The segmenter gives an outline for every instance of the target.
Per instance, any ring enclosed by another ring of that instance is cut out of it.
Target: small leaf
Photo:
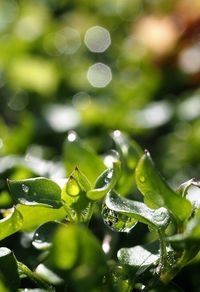
[[[20,212],[14,208],[13,208],[8,216],[3,219],[0,220],[0,240],[1,240],[14,233],[20,230],[23,224],[23,218]]]
[[[0,268],[1,274],[3,277],[4,282],[9,291],[18,291],[19,286],[20,282],[18,271],[17,262],[15,257],[12,251],[5,247],[0,247]]]
[[[61,224],[60,222],[52,221],[50,222],[48,222],[40,226],[39,227],[35,232],[34,234],[32,243],[34,247],[40,250],[45,250],[50,248],[52,244],[52,239],[53,235],[57,229]]]
[[[94,151],[94,150],[89,147],[80,140],[75,132],[70,132],[64,144],[64,153],[65,165],[69,176],[78,164],[78,167],[87,177],[92,184],[93,184],[97,176],[98,176],[105,170],[105,166],[102,160]]]
[[[146,270],[150,268],[153,265],[157,264],[158,261],[160,257],[159,249],[159,245],[157,241],[152,243],[141,246],[140,245],[130,248],[123,248],[118,251],[117,256],[121,264],[130,266],[134,269],[134,273],[136,277],[140,275]]]
[[[71,175],[76,179],[78,183],[85,192],[89,191],[91,188],[90,182],[89,181],[85,175],[80,171],[78,167],[76,167],[74,171],[73,171]]]
[[[120,131],[116,129],[111,135],[111,136],[114,141],[116,145],[117,150],[120,156],[120,160],[122,164],[122,172],[119,180],[117,184],[117,190],[124,195],[129,194],[133,186],[133,172],[135,168],[138,161],[142,155],[142,150],[138,144],[133,140]]]
[[[164,208],[154,209],[149,208],[143,203],[131,200],[118,195],[114,191],[110,191],[106,197],[105,202],[107,208],[113,212],[116,216],[115,221],[112,225],[108,221],[107,217],[104,210],[102,214],[103,216],[104,222],[112,228],[118,231],[125,231],[123,230],[118,230],[117,225],[119,225],[122,220],[124,215],[126,216],[125,221],[129,222],[132,218],[132,228],[138,221],[148,225],[154,229],[165,229],[168,224],[170,219],[168,211]]]
[[[138,160],[142,155],[142,150],[138,144],[134,141],[129,139],[125,134],[118,130],[115,130],[111,135],[111,136],[116,144],[117,148],[118,151],[123,158],[126,162],[128,167],[133,170],[135,167]]]
[[[98,200],[105,196],[115,185],[117,181],[119,178],[121,170],[119,161],[117,161],[113,163],[113,168],[108,169],[101,174],[97,179],[95,184],[95,188],[87,192],[87,197],[92,200]]]
[[[71,175],[68,180],[62,191],[62,192],[61,196],[65,203],[64,204],[68,212],[68,215],[72,221],[79,221],[84,222],[88,220],[88,216],[87,216],[91,206],[91,201],[86,197],[86,193],[81,187],[75,178]]]
[[[61,190],[59,186],[53,181],[49,179],[41,177],[37,177],[37,178],[26,179],[22,180],[8,180],[8,184],[10,189],[11,194],[15,202],[18,203],[26,205],[43,205],[47,207],[59,208],[62,205],[61,200]]]
[[[31,206],[17,204],[16,209],[22,214],[23,218],[23,224],[21,228],[22,231],[26,232],[30,232],[36,229],[40,225],[50,221],[57,220],[63,220],[66,216],[67,215],[65,210],[63,207],[58,209],[48,208],[39,205]]]
[[[156,170],[154,166],[153,162],[148,152],[146,152],[139,161],[138,165],[137,165],[135,174],[136,176],[136,181],[138,188],[144,196],[145,203],[152,208],[158,208],[163,206],[170,210],[172,213],[178,220],[182,221],[188,218],[192,211],[192,207],[189,201],[173,191],[166,183]]]

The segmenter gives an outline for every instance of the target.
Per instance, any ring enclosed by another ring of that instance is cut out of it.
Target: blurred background
[[[114,130],[121,130],[137,141],[143,147],[150,151],[158,167],[173,187],[192,177],[199,178],[200,166],[200,10],[200,0],[92,0],[62,0],[58,1],[48,0],[0,0],[0,175],[0,203],[1,207],[8,206],[10,199],[5,190],[5,178],[24,178],[34,176],[65,177],[66,171],[63,161],[63,144],[67,136],[72,140],[75,133],[98,153],[102,155],[114,146],[110,134]]]
[[[144,147],[149,150],[167,178],[176,184],[199,174],[200,142],[200,96],[199,92],[200,70],[200,2],[196,0],[165,1],[161,0],[126,0],[62,1],[44,0],[8,1],[0,0],[0,152],[1,156],[18,155],[48,159],[59,159],[63,142],[69,130],[74,130],[101,154],[111,146],[109,135],[111,130],[119,129],[126,132]],[[4,171],[7,163],[11,163],[8,157],[0,165],[0,172]]]

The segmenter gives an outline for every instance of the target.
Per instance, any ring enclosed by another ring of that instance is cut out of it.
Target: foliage
[[[19,289],[30,289],[34,283],[35,287],[48,291],[80,291],[84,290],[93,291],[131,291],[137,289],[148,292],[150,288],[159,289],[170,284],[173,279],[198,253],[200,249],[199,217],[200,211],[198,203],[194,204],[187,196],[190,187],[194,185],[199,188],[200,183],[194,180],[184,183],[175,191],[171,189],[157,171],[148,151],[143,154],[135,164],[135,181],[138,188],[144,197],[144,202],[118,194],[118,190],[123,187],[118,183],[122,177],[129,177],[129,172],[123,173],[123,163],[128,166],[128,161],[132,160],[139,146],[131,141],[120,132],[118,132],[123,142],[117,145],[118,149],[128,147],[133,150],[135,144],[135,150],[127,153],[113,151],[112,166],[103,171],[96,179],[94,184],[92,178],[86,177],[85,172],[91,173],[94,166],[94,160],[88,160],[88,164],[77,165],[72,172],[66,179],[56,180],[39,177],[20,180],[8,180],[9,190],[14,204],[12,209],[8,209],[2,214],[6,217],[0,220],[1,234],[1,240],[19,231],[31,231],[31,238],[32,244],[39,252],[33,272],[27,266],[16,258],[11,250],[2,246],[0,260],[3,268],[2,277],[2,283],[9,292]],[[94,219],[104,223],[114,232],[124,232],[130,235],[138,223],[142,223],[148,227],[150,233],[154,233],[154,239],[144,244],[128,247],[121,247],[116,251],[118,260],[110,259],[108,253],[112,246],[112,241],[101,246],[100,242],[88,227],[89,222]],[[84,149],[80,143],[80,148],[75,152],[79,158]],[[74,156],[68,156],[68,163],[71,164],[74,160]],[[64,144],[68,150],[71,140]],[[93,153],[96,161],[102,158]],[[12,282],[8,281],[12,274]]]
[[[1,241],[0,254],[0,291],[27,289],[69,291],[91,290],[116,291],[143,290],[158,291],[199,291],[200,281],[198,273],[200,258],[198,251],[199,223],[200,97],[199,91],[200,71],[199,35],[200,9],[198,0],[159,1],[121,0],[76,0],[72,1],[32,0],[0,0],[0,94],[0,237]],[[161,170],[167,182],[162,178],[145,148],[149,150],[157,166]],[[6,276],[12,274],[13,281]]]

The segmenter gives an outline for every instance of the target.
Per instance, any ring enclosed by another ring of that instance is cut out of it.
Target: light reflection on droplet
[[[121,132],[119,130],[115,130],[113,133],[113,136],[116,137],[120,137],[121,136]]]
[[[95,63],[95,64],[89,67],[87,74],[87,78],[90,83],[93,87],[101,88],[105,87],[111,82],[112,78],[112,73],[110,67],[102,63]]]
[[[73,108],[69,106],[63,105],[54,104],[52,105],[48,105],[44,110],[44,115],[47,121],[53,130],[54,130],[58,132],[63,132],[67,130],[69,130],[76,127],[78,124],[80,120],[79,113]]]
[[[178,60],[179,66],[183,72],[187,73],[188,74],[194,74],[199,72],[200,70],[200,43],[197,44],[191,47],[185,49],[179,54],[179,58]]]
[[[17,23],[16,28],[15,28],[18,35],[21,39],[28,41],[32,41],[39,37],[43,31],[43,26],[42,22],[38,20],[35,16],[30,14],[31,15],[27,15],[21,18],[20,19]]]
[[[182,102],[180,104],[178,107],[178,115],[181,119],[186,120],[191,120],[200,117],[200,95],[199,93],[195,93],[195,94],[191,96]]]
[[[26,193],[30,192],[29,191],[29,187],[27,185],[23,184],[22,185],[22,190]]]
[[[68,134],[68,137],[67,138],[69,142],[74,142],[77,138],[77,136],[76,132],[72,131],[71,130]]]
[[[83,110],[85,109],[90,105],[91,101],[90,95],[87,93],[82,91],[78,93],[73,96],[73,98],[72,102],[74,106],[78,109]]]
[[[81,42],[80,35],[78,31],[70,27],[65,27],[65,28],[59,31],[55,34],[55,40],[54,38],[55,46],[60,53],[69,55],[73,54],[78,50],[81,45]]]
[[[110,235],[106,235],[103,240],[102,244],[102,248],[105,254],[106,252],[106,254],[109,253],[111,247],[110,246],[110,245],[112,238]]]
[[[167,102],[166,101],[162,101],[160,102],[155,102],[150,104],[145,108],[143,110],[132,112],[131,115],[135,120],[134,122],[136,126],[146,128],[157,127],[162,125],[168,122],[170,119],[173,113],[171,105]]]
[[[110,45],[111,43],[111,39],[110,34],[108,30],[100,26],[94,26],[87,30],[85,36],[84,41],[89,50],[96,53],[101,53],[105,51]]]

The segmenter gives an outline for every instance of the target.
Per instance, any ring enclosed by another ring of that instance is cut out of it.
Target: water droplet
[[[70,142],[74,142],[77,138],[77,136],[76,132],[72,131],[70,131],[68,135],[67,140]]]
[[[139,178],[140,182],[144,183],[145,181],[145,177],[144,176],[140,176]]]
[[[26,193],[30,192],[29,191],[29,187],[27,185],[23,184],[22,185],[22,190]]]
[[[79,185],[77,184],[76,180],[72,177],[70,177],[67,183],[66,189],[67,193],[71,196],[75,196],[79,195],[80,191]]]
[[[118,213],[113,210],[109,209],[105,203],[102,208],[102,215],[104,222],[108,227],[114,231],[121,232],[129,232],[136,224],[137,223],[134,218],[129,217],[123,214]]]

